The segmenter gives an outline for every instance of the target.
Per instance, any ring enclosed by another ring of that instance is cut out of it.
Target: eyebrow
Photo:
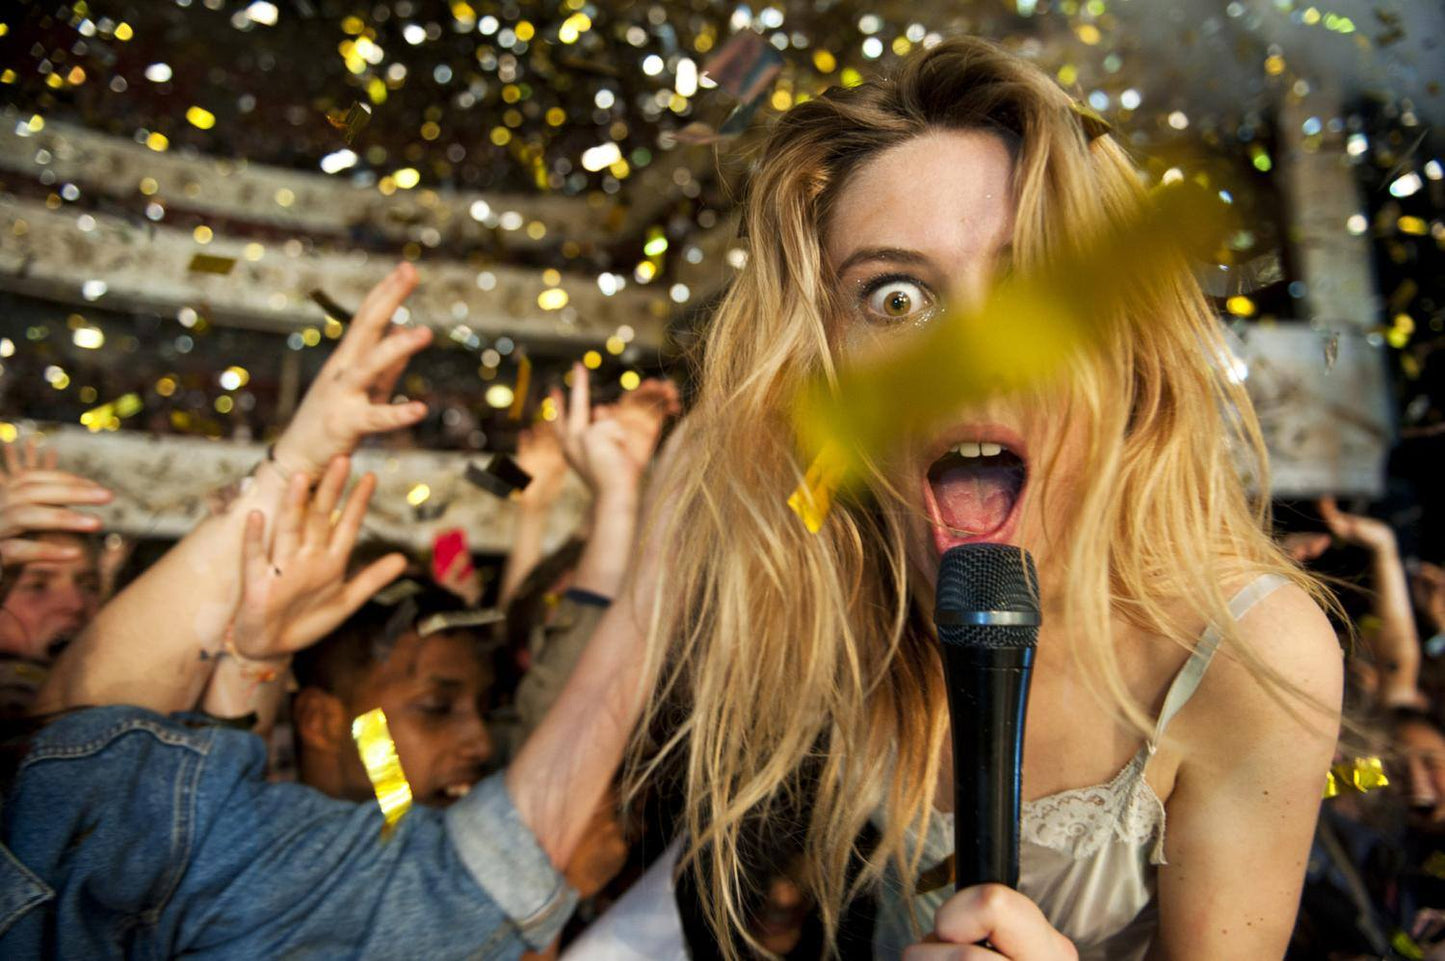
[[[445,693],[452,693],[461,691],[464,687],[464,682],[460,680],[435,676],[427,677],[427,684]]]
[[[842,261],[836,269],[836,274],[841,277],[851,269],[861,264],[879,262],[907,264],[918,266],[932,266],[932,261],[928,256],[918,251],[905,248],[889,247],[865,247],[855,251]],[[1013,242],[1004,242],[993,252],[994,260],[1011,261],[1013,253]]]
[[[928,257],[918,251],[893,247],[865,247],[855,251],[842,261],[835,270],[841,276],[854,267],[861,264],[880,261],[918,265],[929,265],[931,262]]]

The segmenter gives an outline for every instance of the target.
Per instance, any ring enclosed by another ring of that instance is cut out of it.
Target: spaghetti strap
[[[1190,700],[1200,684],[1222,638],[1222,633],[1217,626],[1211,625],[1202,635],[1190,657],[1177,674],[1168,692],[1153,735],[1148,742],[1149,754],[1154,753],[1170,721]],[[1279,574],[1263,574],[1251,581],[1230,600],[1228,607],[1232,619],[1237,622],[1257,603],[1288,581]]]

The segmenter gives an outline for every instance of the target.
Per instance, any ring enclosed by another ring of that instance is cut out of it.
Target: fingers
[[[399,264],[381,281],[370,290],[355,314],[349,330],[338,348],[338,352],[364,351],[380,338],[397,309],[414,288],[417,281],[416,270],[411,264],[404,262]]]
[[[0,519],[0,536],[14,536],[22,532],[61,531],[88,533],[99,530],[103,523],[99,518],[60,507],[37,504],[15,504],[7,506]]]
[[[17,539],[0,541],[0,566],[9,567],[34,563],[62,563],[75,560],[81,557],[83,552],[81,547]]]
[[[413,401],[403,404],[373,404],[362,417],[362,427],[365,433],[382,433],[411,426],[419,422],[426,416],[428,409],[426,403],[419,401]]]
[[[1317,507],[1322,519],[1333,530],[1343,518],[1343,513],[1339,510],[1336,498],[1330,494],[1317,500]]]
[[[108,491],[103,486],[88,478],[73,473],[57,470],[52,467],[45,467],[36,469],[24,469],[20,472],[22,476],[12,479],[12,490],[22,485],[43,484],[56,484],[90,488],[101,491]]]
[[[589,374],[587,368],[582,363],[575,363],[572,369],[572,380],[569,405],[566,411],[567,431],[574,436],[579,436],[587,427],[591,419]]]
[[[27,438],[24,444],[23,449],[22,462],[25,469],[30,470],[37,469],[40,465],[37,443],[33,436]]]
[[[12,443],[3,445],[3,454],[5,469],[6,473],[12,475],[21,472],[23,468],[19,457],[19,453],[17,445]]]
[[[346,617],[382,589],[404,573],[407,565],[406,558],[401,554],[395,553],[386,556],[370,565],[357,574],[345,587],[342,595],[343,603],[347,609]]]
[[[935,933],[944,942],[967,945],[988,941],[1001,954],[1012,961],[1062,961],[1078,957],[1072,944],[1051,926],[1037,905],[1019,892],[997,883],[971,887],[959,892],[943,904],[935,918]]]
[[[24,475],[24,479],[7,489],[7,502],[11,504],[22,503],[51,505],[84,504],[100,505],[110,502],[113,498],[112,492],[91,482],[78,478],[71,478],[67,475],[53,475],[63,479],[48,482],[35,479],[42,475],[38,473]]]
[[[387,403],[391,398],[395,387],[410,358],[408,355],[380,372],[372,383],[371,393],[375,403]],[[400,328],[395,328],[386,335],[392,337],[407,332]]]
[[[359,535],[369,502],[375,490],[377,482],[374,474],[366,473],[355,485],[342,510],[341,515],[331,535],[330,549],[334,554],[349,555]]]
[[[250,585],[259,583],[265,578],[268,561],[265,548],[265,515],[259,511],[251,511],[247,516],[243,534],[242,566],[243,584]]]
[[[553,420],[546,422],[546,426],[559,446],[565,446],[566,435],[568,420],[568,408],[562,389],[553,387],[548,393],[557,415]]]
[[[350,462],[348,457],[338,456],[329,462],[310,504],[304,523],[303,542],[306,546],[319,549],[325,549],[330,539],[332,528],[332,515],[340,501],[350,472]]]
[[[306,510],[310,494],[308,477],[303,473],[296,473],[292,478],[276,523],[276,530],[272,553],[272,561],[278,565],[294,556],[303,541]]]
[[[378,343],[359,357],[354,358],[350,375],[358,383],[373,385],[380,391],[382,379],[389,378],[392,386],[409,359],[428,345],[432,339],[432,331],[428,326],[398,330],[380,339]],[[382,396],[390,396],[389,385]]]

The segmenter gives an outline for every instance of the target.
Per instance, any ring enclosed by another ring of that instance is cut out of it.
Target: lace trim
[[[1064,791],[1022,804],[1020,832],[1021,840],[1058,852],[1076,860],[1093,857],[1108,843],[1114,841],[1138,847],[1152,843],[1151,864],[1164,865],[1165,807],[1144,777],[1144,768],[1152,754],[1147,745],[1114,778],[1104,784]],[[953,821],[952,812],[936,812],[951,838]]]

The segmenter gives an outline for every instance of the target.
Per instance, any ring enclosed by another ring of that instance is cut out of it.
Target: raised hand
[[[1374,552],[1388,551],[1393,552],[1396,548],[1396,539],[1393,531],[1386,522],[1371,517],[1346,513],[1340,510],[1333,495],[1320,498],[1317,504],[1322,519],[1334,536],[1345,543],[1361,547]]]
[[[41,451],[32,438],[21,445],[10,444],[3,447],[4,468],[0,472],[0,568],[37,562],[61,562],[75,560],[81,553],[80,547],[49,543],[24,536],[49,531],[92,533],[101,527],[99,518],[70,509],[77,505],[93,506],[110,502],[114,498],[110,491],[91,480],[58,470],[55,451]]]
[[[305,474],[295,475],[277,520],[269,557],[265,545],[265,518],[259,511],[248,516],[244,539],[242,599],[231,632],[236,652],[250,660],[272,660],[288,656],[330,633],[368,599],[405,570],[406,560],[401,554],[389,554],[345,581],[346,566],[376,484],[374,475],[365,474],[342,504],[342,493],[349,475],[349,459],[339,456],[329,463],[313,497]],[[340,515],[333,525],[332,516],[340,504]]]
[[[532,481],[513,497],[521,509],[547,510],[559,496],[569,468],[556,432],[546,425],[538,425],[521,431],[518,439],[516,463],[531,476]]]
[[[430,328],[395,328],[390,320],[417,283],[416,271],[410,264],[402,263],[368,293],[355,315],[347,331],[310,386],[294,418],[274,447],[275,460],[284,474],[302,473],[313,479],[321,474],[331,457],[350,454],[364,436],[403,428],[419,422],[426,415],[426,405],[418,400],[398,405],[390,404],[391,391],[409,359],[432,341]]]
[[[990,884],[970,887],[956,893],[940,907],[935,917],[934,933],[926,942],[905,949],[903,961],[1002,961],[1077,961],[1077,950],[1071,941],[1051,926],[1037,905],[1024,895],[1003,885]],[[979,946],[986,941],[991,947]]]
[[[1298,532],[1287,534],[1280,538],[1280,545],[1290,557],[1298,563],[1304,564],[1317,558],[1329,548],[1331,541],[1331,535],[1323,532]]]
[[[579,364],[573,367],[570,401],[564,401],[561,390],[554,390],[551,396],[560,414],[554,424],[564,456],[599,499],[614,494],[635,495],[666,419],[678,411],[677,390],[669,382],[652,380],[637,388],[641,398],[624,397],[618,404],[593,410],[590,403],[590,388],[587,368]]]

